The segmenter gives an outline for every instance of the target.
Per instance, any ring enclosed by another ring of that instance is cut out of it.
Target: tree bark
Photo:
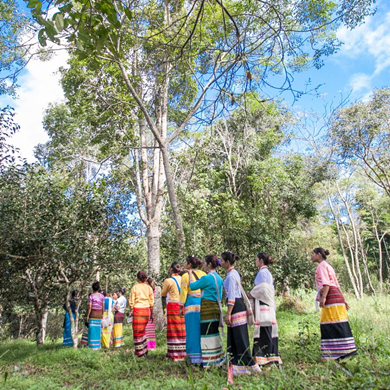
[[[48,305],[45,303],[39,313],[37,313],[37,326],[36,341],[38,346],[42,345],[45,343],[46,334],[46,330],[48,315],[49,312]]]
[[[160,219],[158,220],[151,220],[147,228],[147,236],[148,258],[148,265],[149,269],[148,272],[155,277],[159,276],[160,268]]]

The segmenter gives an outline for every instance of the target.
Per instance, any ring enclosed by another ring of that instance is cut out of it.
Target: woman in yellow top
[[[181,276],[179,276],[181,269],[179,262],[173,262],[169,270],[171,277],[165,280],[163,286],[161,294],[163,298],[166,298],[169,293],[169,298],[166,306],[167,320],[167,357],[175,361],[184,361],[186,353],[186,336],[184,318],[180,314],[180,308],[179,301],[181,286]]]
[[[187,362],[194,364],[202,364],[202,358],[200,336],[201,333],[200,320],[201,290],[189,291],[189,283],[196,281],[206,275],[205,271],[199,270],[203,262],[198,258],[193,255],[186,257],[186,263],[184,267],[188,272],[183,275],[181,279],[180,305],[181,311],[181,316],[183,316],[183,311],[184,311],[186,338],[186,348]]]
[[[145,332],[148,321],[153,318],[153,311],[154,299],[153,290],[147,282],[147,274],[143,271],[139,271],[137,274],[137,284],[133,286],[130,292],[129,303],[130,311],[133,315],[133,320],[132,325],[135,350],[135,355],[139,357],[147,355],[147,341]]]

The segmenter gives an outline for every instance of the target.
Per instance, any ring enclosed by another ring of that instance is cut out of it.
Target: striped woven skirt
[[[185,319],[186,341],[186,349],[187,363],[198,364],[202,363],[202,357],[200,337],[201,337],[201,328],[200,324],[201,318],[200,312],[201,304],[201,298],[197,297],[187,296],[186,302],[184,306]]]
[[[85,325],[84,326],[80,343],[81,347],[84,347],[88,345],[88,327],[89,326]]]
[[[120,347],[124,345],[123,328],[124,313],[122,313],[118,311],[116,311],[114,316],[113,335],[113,346],[116,348]]]
[[[208,368],[212,366],[220,366],[224,364],[227,359],[223,350],[222,340],[219,331],[219,323],[220,313],[218,303],[207,299],[201,299],[201,340],[202,362],[204,368]]]
[[[321,310],[320,322],[321,336],[321,360],[333,360],[352,355],[357,353],[354,340],[348,320],[344,297],[337,287],[330,287],[329,290],[324,307]]]
[[[245,305],[242,298],[236,298],[231,317],[232,324],[227,327],[227,353],[231,354],[231,362],[233,370],[233,375],[249,374],[254,370],[259,371],[258,365],[253,360],[251,355],[248,330],[247,321],[247,314]]]
[[[149,320],[150,314],[150,308],[133,308],[133,320],[132,324],[134,343],[135,351],[135,355],[139,357],[146,355],[148,351],[145,331],[146,333],[146,327]]]
[[[92,310],[90,316],[89,320],[88,333],[88,345],[91,349],[95,350],[99,350],[101,347],[101,328],[102,314],[101,310]]]
[[[184,317],[181,317],[179,311],[180,307],[179,303],[175,302],[168,302],[167,307],[167,357],[175,361],[184,361],[186,354],[186,333]]]
[[[62,345],[65,346],[73,346],[73,341],[71,335],[71,324],[70,317],[68,312],[66,312],[65,315],[64,326],[63,341]],[[73,313],[72,312],[73,318],[75,318],[75,314]]]
[[[261,366],[271,363],[282,364],[282,361],[278,353],[278,327],[276,319],[276,314],[274,308],[269,306],[260,300],[260,337],[255,337],[253,345],[253,359]]]
[[[154,320],[150,319],[149,320],[147,324],[145,332],[146,336],[147,344],[147,349],[150,350],[155,350],[156,348],[156,335],[155,324]]]
[[[110,348],[111,342],[111,337],[113,328],[114,316],[114,315],[111,311],[109,321],[110,319],[110,326],[109,326],[102,328],[101,340],[102,346],[102,347],[106,349]],[[103,315],[103,319],[108,319],[108,311],[109,310],[105,311]]]

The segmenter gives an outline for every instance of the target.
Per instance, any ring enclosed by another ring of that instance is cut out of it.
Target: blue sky
[[[322,84],[318,91],[321,96],[308,95],[301,97],[293,106],[293,111],[315,111],[321,114],[324,110],[324,104],[338,103],[342,97],[348,97],[351,102],[362,99],[367,99],[373,89],[390,85],[390,2],[386,0],[381,0],[376,3],[377,14],[367,18],[364,24],[351,31],[343,27],[339,29],[338,36],[344,43],[338,53],[324,59],[325,64],[320,70],[312,69],[295,75],[295,89],[303,89],[305,84],[310,78],[312,87]],[[9,97],[0,96],[0,108],[8,104],[15,108],[17,113],[16,121],[22,126],[20,132],[11,141],[20,149],[23,156],[27,158],[30,162],[34,160],[33,155],[34,145],[47,141],[47,136],[42,127],[42,120],[44,111],[50,102],[60,101],[63,97],[58,81],[57,67],[65,64],[67,56],[65,52],[59,52],[51,62],[31,61],[19,79],[20,88],[18,92],[19,98],[13,102]],[[281,96],[288,105],[292,104],[292,95],[287,92]]]

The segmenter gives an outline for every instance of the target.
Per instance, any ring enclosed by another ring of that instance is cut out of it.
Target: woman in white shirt
[[[124,345],[123,330],[123,322],[125,314],[125,310],[127,305],[127,300],[124,295],[126,293],[126,289],[122,287],[117,292],[118,297],[116,301],[114,306],[115,312],[114,318],[113,339],[113,346],[117,348]]]

